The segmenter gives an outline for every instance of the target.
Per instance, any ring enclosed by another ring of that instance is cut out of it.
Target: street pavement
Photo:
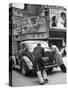
[[[39,80],[37,76],[36,75],[24,76],[21,74],[19,70],[13,70],[12,73],[12,84],[14,87],[27,86],[35,86],[40,85],[39,82]],[[48,83],[45,83],[45,85],[49,85],[62,84],[66,84],[66,73],[61,72],[60,68],[58,67],[59,68],[54,68],[52,72],[53,73],[48,74],[48,81],[49,79]],[[67,66],[67,62],[66,64],[67,61],[65,56],[63,59],[65,65]]]

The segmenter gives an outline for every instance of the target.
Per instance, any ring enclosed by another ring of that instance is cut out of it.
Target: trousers
[[[41,72],[45,69],[44,64],[44,60],[43,62],[42,58],[34,58],[34,69],[37,73],[37,71],[41,71]]]

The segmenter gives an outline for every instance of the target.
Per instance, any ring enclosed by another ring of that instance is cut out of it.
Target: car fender
[[[26,63],[29,69],[34,69],[32,68],[33,66],[33,65],[31,61],[27,56],[23,56],[22,58],[22,60],[23,58]]]

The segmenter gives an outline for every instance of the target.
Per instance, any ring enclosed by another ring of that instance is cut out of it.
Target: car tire
[[[47,68],[47,73],[51,73],[53,69],[54,68]]]
[[[29,70],[25,61],[22,61],[21,66],[21,73],[25,76],[29,74]]]

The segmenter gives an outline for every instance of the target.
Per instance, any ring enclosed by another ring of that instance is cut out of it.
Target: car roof
[[[24,41],[19,44],[19,45],[26,44],[24,45],[28,46],[36,44],[36,46],[39,42],[42,46],[42,44],[45,44],[45,47],[49,47],[47,42],[39,40],[30,40],[28,41]]]
[[[32,43],[30,44],[40,43],[49,44],[47,42],[39,40],[32,40],[28,41],[24,41],[20,43],[21,46],[24,42],[25,44]]]

